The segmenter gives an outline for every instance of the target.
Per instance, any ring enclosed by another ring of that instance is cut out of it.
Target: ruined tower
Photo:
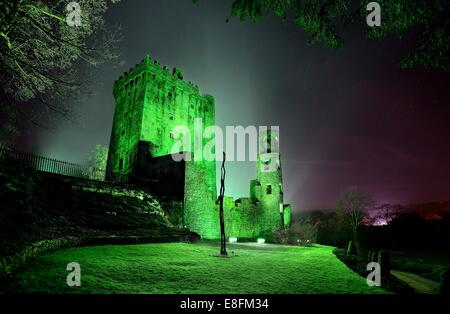
[[[260,209],[260,233],[269,233],[274,230],[287,224],[290,219],[290,211],[285,218],[285,213],[286,206],[283,200],[283,188],[281,164],[279,145],[279,131],[275,129],[270,129],[259,132],[259,151],[256,165],[257,169],[257,178],[251,182],[251,190],[250,195],[253,200],[258,201]]]
[[[242,239],[254,239],[258,237],[263,237],[269,240],[273,239],[273,231],[289,225],[291,220],[291,206],[288,204],[284,204],[282,172],[279,145],[279,133],[278,129],[272,128],[265,131],[260,131],[258,136],[259,146],[258,156],[256,164],[256,169],[257,177],[250,182],[250,198],[240,198],[234,201],[232,198],[225,198],[225,220],[227,231],[230,237],[234,237]]]

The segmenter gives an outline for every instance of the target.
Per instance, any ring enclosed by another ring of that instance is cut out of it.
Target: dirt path
[[[410,286],[414,289],[416,293],[425,294],[440,294],[440,287],[438,282],[433,281],[412,273],[394,270],[392,269],[391,274],[396,277]]]

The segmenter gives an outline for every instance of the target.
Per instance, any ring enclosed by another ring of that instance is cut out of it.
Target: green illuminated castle
[[[278,131],[270,129],[259,133],[259,151],[256,166],[257,178],[250,182],[250,197],[234,200],[230,197],[225,197],[224,202],[226,232],[229,237],[234,237],[248,239],[253,239],[260,237],[270,238],[272,232],[280,227],[289,225],[291,220],[291,208],[289,204],[284,204],[283,199],[283,191],[282,174],[279,150],[279,136]]]
[[[115,81],[113,92],[116,104],[108,158],[106,179],[110,181],[138,184],[159,196],[180,203],[182,208],[182,224],[205,238],[213,239],[219,237],[219,225],[216,183],[216,161],[196,160],[194,155],[190,160],[174,161],[171,154],[173,145],[178,140],[172,131],[176,126],[185,125],[194,135],[194,119],[201,119],[202,130],[215,124],[215,102],[213,96],[200,94],[199,88],[190,82],[184,81],[182,72],[175,68],[171,71],[166,67],[162,67],[147,55],[145,59]],[[250,198],[242,198],[235,201],[229,197],[225,197],[224,202],[226,229],[228,237],[255,238],[272,231],[290,222],[290,206],[283,203],[282,177],[278,147],[272,147],[258,153],[257,170],[257,179],[252,181],[250,187]],[[278,142],[278,134],[270,131],[260,134],[260,141],[269,141],[274,136]],[[193,148],[194,137],[190,137]]]

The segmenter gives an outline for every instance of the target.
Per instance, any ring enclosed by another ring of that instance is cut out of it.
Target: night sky
[[[234,17],[227,23],[231,1],[201,1],[195,5],[189,0],[165,0],[137,1],[123,0],[120,4],[111,6],[106,19],[112,25],[120,22],[124,38],[119,48],[125,65],[121,67],[105,66],[99,69],[98,79],[93,84],[94,95],[79,100],[76,104],[80,116],[76,124],[53,119],[53,131],[30,128],[22,134],[18,148],[59,159],[80,163],[87,163],[90,150],[97,144],[109,145],[114,107],[112,92],[113,81],[148,54],[163,65],[182,68],[185,79],[198,85],[201,91],[213,95],[216,100],[216,122],[219,126],[234,125],[279,125],[285,201],[293,204],[293,211],[329,208],[333,207],[341,191],[347,186],[357,185],[382,203],[411,203],[450,200],[450,129],[449,78],[448,74],[418,70],[400,70],[398,63],[412,45],[408,41],[403,42],[393,37],[381,42],[365,40],[358,28],[345,33],[343,47],[334,51],[320,44],[308,45],[304,33],[291,22],[286,23],[275,17],[268,17],[259,23],[241,22]],[[226,194],[235,197],[249,196],[249,181],[256,176],[255,165],[250,162],[228,162],[227,168]]]

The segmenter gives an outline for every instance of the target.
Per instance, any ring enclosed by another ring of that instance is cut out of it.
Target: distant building
[[[185,125],[194,135],[194,119],[201,118],[202,129],[215,124],[215,102],[213,96],[200,94],[198,87],[183,80],[183,73],[178,69],[169,70],[147,56],[144,60],[122,76],[115,82],[113,92],[116,104],[107,165],[106,179],[111,181],[140,184],[159,196],[181,202],[183,207],[183,225],[198,233],[204,238],[219,238],[219,228],[216,182],[216,163],[212,161],[187,161],[175,162],[171,155],[172,148],[177,139],[172,131],[176,126]],[[258,176],[251,184],[251,199],[242,199],[235,201],[225,198],[225,215],[228,236],[254,238],[267,231],[275,229],[290,220],[290,208],[283,204],[281,169],[278,149],[258,154]],[[278,163],[274,172],[261,171],[261,167],[267,166],[269,156]],[[259,136],[267,141],[274,133],[268,132]],[[195,137],[191,136],[191,148]]]

